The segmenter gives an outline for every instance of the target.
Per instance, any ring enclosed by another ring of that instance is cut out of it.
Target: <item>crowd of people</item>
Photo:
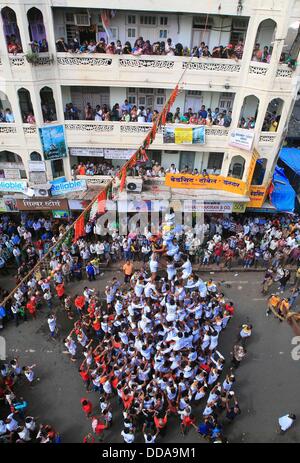
[[[135,41],[133,47],[128,40],[123,45],[120,40],[107,43],[103,37],[99,41],[93,40],[85,40],[81,42],[78,37],[75,37],[67,43],[62,36],[56,42],[56,48],[58,52],[85,53],[93,53],[112,54],[138,56],[145,55],[181,56],[203,58],[201,57],[210,58],[234,59],[237,60],[242,59],[244,47],[243,39],[240,39],[236,45],[231,44],[215,46],[210,52],[208,45],[203,42],[198,46],[194,46],[192,49],[179,43],[175,44],[170,37],[165,41],[159,41],[152,43],[148,40],[144,40],[143,37],[138,37]]]
[[[42,424],[38,425],[36,417],[28,415],[28,411],[29,403],[16,391],[21,389],[25,389],[25,382],[31,387],[38,383],[39,379],[36,375],[35,370],[36,365],[31,365],[21,366],[19,358],[14,358],[0,364],[0,443],[61,443],[61,437],[50,424]]]
[[[252,327],[248,322],[243,324],[232,348],[231,365],[225,364],[224,356],[218,350],[219,337],[232,318],[235,308],[233,303],[226,298],[220,285],[212,279],[202,280],[198,272],[211,262],[218,266],[221,262],[229,269],[235,258],[247,268],[263,264],[267,271],[262,288],[266,295],[271,287],[265,281],[268,277],[280,285],[280,291],[285,291],[291,273],[286,268],[287,263],[299,264],[300,221],[298,217],[282,216],[268,219],[261,217],[247,217],[242,221],[232,217],[212,217],[202,225],[204,241],[189,228],[180,230],[176,224],[174,211],[165,214],[159,230],[154,234],[148,230],[131,232],[126,236],[120,236],[115,228],[111,228],[111,236],[99,237],[101,231],[96,223],[86,222],[85,236],[74,242],[64,242],[52,255],[49,262],[49,272],[41,270],[32,275],[14,294],[13,300],[1,307],[0,316],[5,320],[14,319],[16,324],[24,317],[36,318],[39,314],[39,307],[45,304],[49,311],[47,322],[51,336],[55,338],[57,331],[55,308],[60,308],[75,325],[63,341],[72,362],[78,363],[79,372],[87,391],[99,392],[99,409],[95,410],[89,398],[83,397],[81,401],[82,409],[91,420],[91,433],[84,437],[85,442],[105,438],[105,431],[112,425],[115,396],[122,407],[123,421],[121,436],[129,444],[143,437],[148,444],[164,436],[170,419],[177,417],[180,430],[184,435],[191,427],[210,442],[227,442],[223,424],[236,418],[241,411],[234,388],[235,370],[247,354],[246,343],[252,332]],[[69,225],[22,213],[18,227],[8,216],[1,216],[2,246],[21,251],[13,253],[18,269],[18,278],[25,276],[47,249],[40,244],[50,245],[56,242]],[[68,293],[68,282],[86,279],[93,283],[102,274],[102,264],[110,261],[118,265],[121,261],[125,281],[115,276],[107,283],[104,293],[100,294],[88,284],[72,298]],[[296,274],[296,282],[289,299],[273,293],[268,303],[285,315],[291,306],[295,305],[300,289],[300,267]],[[24,273],[20,275],[20,268],[25,267]],[[8,294],[2,291],[1,299]],[[20,439],[15,433],[13,439]]]
[[[105,103],[101,106],[97,104],[95,108],[88,102],[83,111],[71,102],[66,104],[64,114],[66,120],[88,120],[103,121],[126,122],[151,123],[156,121],[160,111],[148,107],[138,106],[130,104],[126,98],[124,102],[120,107],[119,103],[114,104],[111,110]],[[190,108],[183,113],[178,106],[174,112],[169,112],[166,116],[166,123],[188,124],[213,126],[213,125],[229,127],[232,120],[232,111],[223,109],[221,110],[217,107],[213,110],[203,105],[196,113]]]

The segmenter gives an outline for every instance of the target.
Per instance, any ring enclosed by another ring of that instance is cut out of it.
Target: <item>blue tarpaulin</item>
[[[273,186],[273,190],[270,197],[272,204],[278,211],[283,212],[294,212],[296,195],[295,191],[290,184],[286,176],[283,168],[276,166],[273,176],[273,181],[272,179]]]
[[[290,148],[286,147],[281,149],[279,155],[279,159],[282,161],[289,167],[298,175],[300,175],[300,149],[294,148]]]

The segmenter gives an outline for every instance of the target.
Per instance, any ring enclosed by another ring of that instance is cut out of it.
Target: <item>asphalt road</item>
[[[260,281],[263,273],[243,272],[237,275],[233,273],[216,273],[213,278],[230,282],[231,288],[224,287],[225,296],[234,301],[237,308],[234,318],[221,336],[219,348],[227,360],[241,323],[248,321],[254,325],[252,337],[247,347],[248,355],[236,373],[235,389],[242,413],[234,422],[225,428],[225,433],[231,443],[246,442],[287,442],[291,443],[299,441],[300,431],[300,404],[299,400],[300,382],[300,361],[293,360],[291,356],[293,333],[288,325],[265,315],[265,299],[260,293]],[[7,342],[7,355],[9,359],[16,355],[20,357],[21,365],[37,363],[36,371],[41,380],[32,390],[24,380],[18,387],[19,394],[28,400],[30,414],[39,417],[40,422],[52,424],[61,434],[63,442],[82,442],[83,437],[91,430],[90,423],[81,410],[80,398],[85,397],[86,393],[77,370],[77,364],[71,362],[64,352],[63,338],[71,328],[71,323],[58,308],[59,336],[54,340],[50,339],[47,321],[47,309],[43,309],[36,321],[23,322],[17,328],[11,323],[2,332]],[[166,436],[162,442],[191,443],[203,441],[193,429],[185,438],[180,434],[179,421],[175,418],[171,418]],[[121,431],[120,407],[114,401],[113,410],[113,426],[106,432],[105,439],[107,443],[122,442]],[[295,426],[283,436],[276,434],[277,418],[289,412],[293,412],[299,417]],[[111,278],[116,272],[106,271],[103,277],[91,285],[102,291],[106,280]],[[68,293],[74,294],[79,291],[79,283],[68,285]],[[89,396],[98,412],[97,394],[92,392]],[[1,283],[7,287],[13,287],[13,281],[5,278]],[[196,417],[200,419],[202,406],[196,410]],[[138,435],[136,442],[142,442],[142,437]],[[86,284],[85,280],[80,285],[81,290]],[[204,279],[210,275],[202,274]]]

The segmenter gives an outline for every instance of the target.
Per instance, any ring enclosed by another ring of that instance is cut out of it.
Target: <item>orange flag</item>
[[[74,237],[73,242],[76,242],[80,237],[85,235],[85,224],[84,215],[83,215],[78,219],[77,219],[74,225]]]

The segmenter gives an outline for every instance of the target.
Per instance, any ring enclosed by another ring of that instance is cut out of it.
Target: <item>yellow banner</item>
[[[248,190],[250,189],[251,183],[255,169],[256,165],[256,162],[259,158],[259,154],[255,148],[254,147],[251,160],[248,171],[247,177],[247,181]]]
[[[175,128],[174,132],[175,134],[175,144],[192,144],[193,142],[193,129],[191,128]]]
[[[239,202],[234,202],[232,206],[232,212],[235,213],[244,213],[246,209],[247,203]]]
[[[206,176],[202,175],[180,174],[175,174],[167,173],[165,179],[165,185],[173,188],[196,189],[210,189],[221,190],[242,195],[247,194],[248,189],[246,183],[238,179],[230,177],[226,177],[214,175],[208,175]]]
[[[250,202],[247,203],[247,208],[257,208],[262,207],[266,199],[268,188],[268,186],[251,186],[249,195],[250,197]]]

